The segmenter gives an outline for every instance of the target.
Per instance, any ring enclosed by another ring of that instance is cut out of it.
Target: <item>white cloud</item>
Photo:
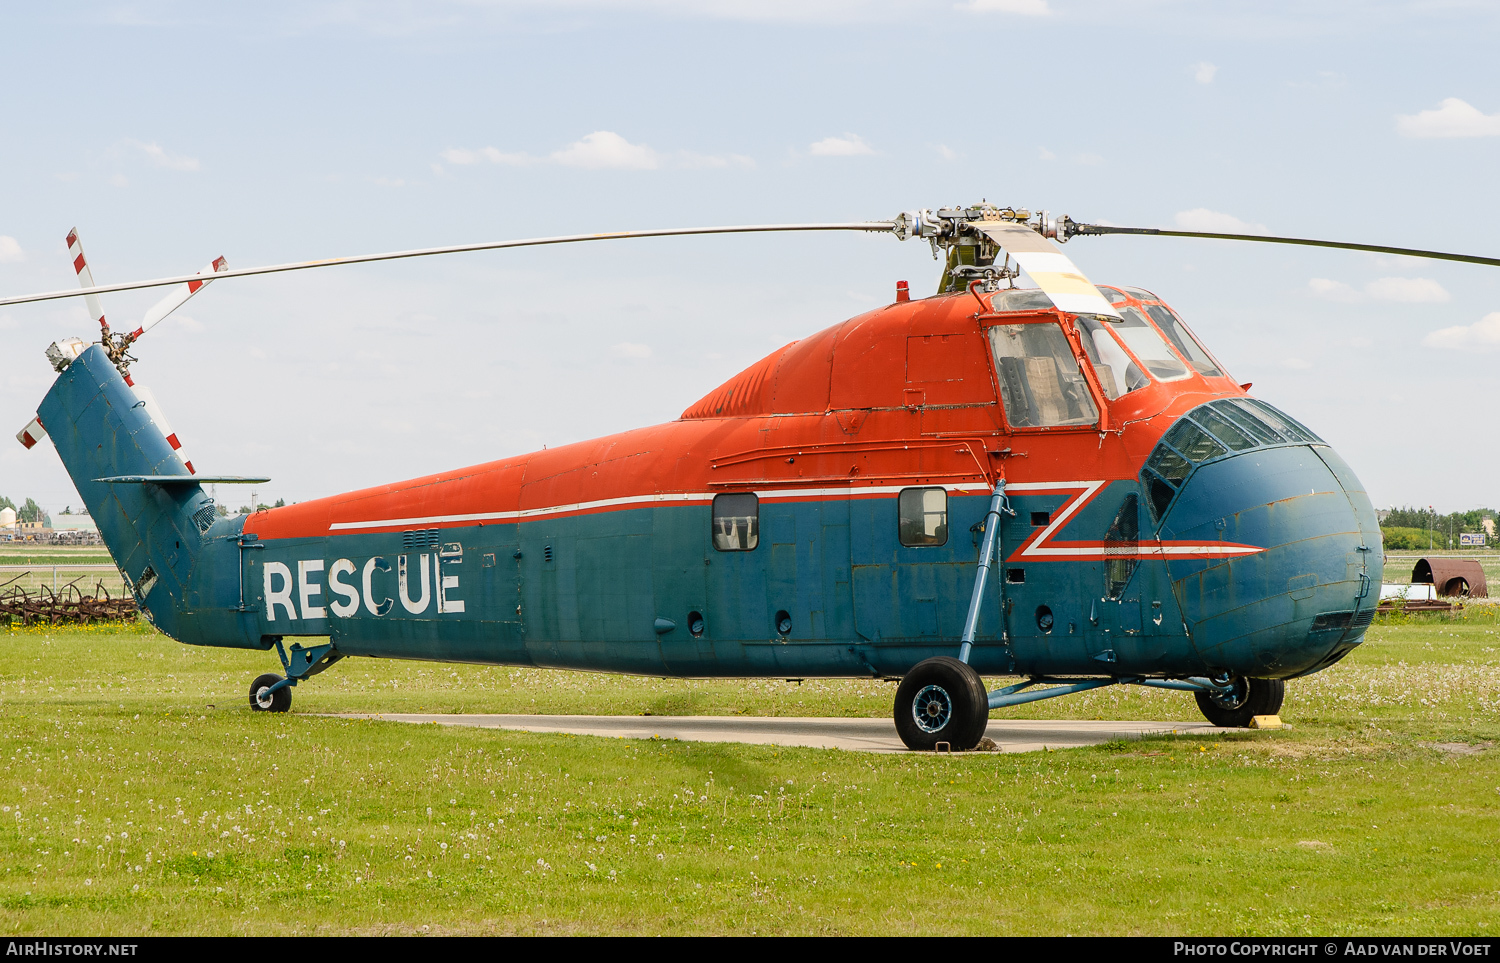
[[[1491,312],[1472,325],[1450,327],[1429,333],[1423,340],[1423,346],[1452,350],[1491,349],[1500,348],[1500,312]]]
[[[26,257],[24,252],[17,240],[10,236],[0,235],[0,263],[11,263],[24,261]]]
[[[1265,225],[1245,222],[1231,215],[1202,208],[1176,213],[1174,220],[1178,229],[1211,233],[1262,234],[1268,233]]]
[[[652,350],[648,345],[628,342],[622,342],[612,346],[611,352],[619,357],[640,359],[652,357]]]
[[[1418,138],[1442,138],[1500,136],[1500,114],[1486,115],[1468,103],[1458,98],[1445,98],[1437,109],[1422,111],[1415,115],[1397,115],[1397,132],[1404,136]]]
[[[522,152],[505,152],[493,147],[475,149],[451,148],[441,152],[440,157],[449,164],[463,166],[487,163],[511,166],[523,166],[537,164],[554,164],[582,169],[651,170],[663,168],[694,169],[754,168],[754,158],[738,154],[709,155],[686,151],[664,154],[642,144],[634,144],[612,131],[596,131],[565,147],[542,157]]]
[[[1451,295],[1436,281],[1425,278],[1410,278],[1388,277],[1369,282],[1365,287],[1365,292],[1376,300],[1392,301],[1406,303],[1444,303],[1451,300]]]
[[[170,170],[188,172],[199,170],[200,165],[197,159],[169,152],[155,142],[147,143],[133,140],[129,140],[124,143],[129,147],[142,153],[157,167]]]
[[[1027,16],[1044,16],[1051,13],[1047,0],[968,0],[968,2],[956,4],[954,8],[976,13],[1006,13]]]
[[[1363,300],[1363,296],[1351,286],[1345,283],[1323,278],[1314,278],[1309,280],[1308,286],[1314,296],[1326,300],[1338,302],[1352,303]]]
[[[1385,277],[1367,283],[1360,291],[1345,283],[1323,278],[1309,279],[1308,286],[1314,296],[1324,300],[1346,303],[1355,303],[1371,300],[1404,303],[1445,303],[1451,300],[1451,295],[1438,282],[1425,278]]]
[[[484,162],[514,165],[523,165],[538,162],[539,159],[523,153],[504,153],[493,147],[487,147],[476,150],[462,149],[451,149],[442,152],[440,156],[447,162],[457,165],[470,165]]]
[[[957,159],[961,156],[950,148],[942,144],[937,144],[934,148],[940,159],[947,161],[952,161]]]
[[[1288,369],[1301,371],[1312,369],[1312,364],[1304,359],[1296,357],[1289,357],[1284,359],[1280,362],[1281,366]]]
[[[1195,83],[1206,85],[1213,83],[1216,73],[1219,68],[1214,64],[1204,61],[1193,65]]]
[[[853,156],[874,154],[874,150],[859,136],[850,132],[841,137],[830,136],[809,146],[809,152],[814,156]]]
[[[1105,158],[1100,155],[1092,153],[1085,152],[1075,155],[1074,161],[1082,166],[1102,166],[1105,162]]]
[[[1038,147],[1038,158],[1045,161],[1055,160],[1056,154],[1044,147]]]
[[[550,155],[550,159],[561,165],[586,169],[654,169],[660,166],[656,153],[648,147],[630,143],[618,134],[608,131],[597,131],[587,135],[578,141]]]
[[[129,185],[129,180],[122,174],[117,173],[109,177],[107,181],[110,185],[119,188],[123,188]]]
[[[404,186],[404,179],[396,178],[376,177],[371,179],[371,183],[378,186],[396,188]]]

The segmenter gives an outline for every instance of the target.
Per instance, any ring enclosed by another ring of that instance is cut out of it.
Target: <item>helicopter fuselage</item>
[[[88,428],[80,413],[97,395],[130,418],[143,418],[97,348],[65,371],[39,411],[45,424],[79,426],[58,448],[151,619],[167,633],[189,644],[263,648],[295,636],[327,637],[339,655],[585,669],[685,677],[899,676],[927,657],[955,654],[974,586],[975,561],[993,485],[1003,477],[1010,513],[1000,517],[998,562],[983,595],[970,663],[982,674],[1289,678],[1329,666],[1359,642],[1377,603],[1382,548],[1374,512],[1356,477],[1329,446],[1291,419],[1251,399],[1184,330],[1173,333],[1154,295],[1105,290],[1126,312],[1127,326],[1112,332],[1014,292],[897,302],[789,345],[746,370],[667,424],[306,503],[208,521],[200,486],[100,483],[91,479],[138,468],[96,464]],[[123,433],[150,448],[149,432],[130,421]],[[147,524],[152,511],[180,522]]]

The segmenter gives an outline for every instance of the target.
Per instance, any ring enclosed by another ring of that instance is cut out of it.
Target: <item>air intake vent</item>
[[[1311,628],[1311,632],[1318,632],[1344,629],[1348,627],[1355,612],[1338,612],[1322,613],[1315,618]]]
[[[427,529],[425,530],[410,530],[402,532],[403,549],[418,549],[434,547],[440,544],[439,529]]]
[[[217,514],[214,503],[210,501],[193,513],[193,522],[201,534],[206,533],[216,520]]]

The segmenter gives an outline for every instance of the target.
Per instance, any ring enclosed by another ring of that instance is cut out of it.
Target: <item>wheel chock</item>
[[[1279,715],[1257,715],[1252,717],[1249,724],[1249,728],[1254,729],[1279,729],[1283,728],[1283,723]]]

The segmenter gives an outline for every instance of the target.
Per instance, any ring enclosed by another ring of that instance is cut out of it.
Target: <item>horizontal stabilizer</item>
[[[151,484],[164,486],[194,484],[257,484],[269,482],[271,478],[265,477],[219,475],[122,475],[92,479],[96,482],[114,484]]]

